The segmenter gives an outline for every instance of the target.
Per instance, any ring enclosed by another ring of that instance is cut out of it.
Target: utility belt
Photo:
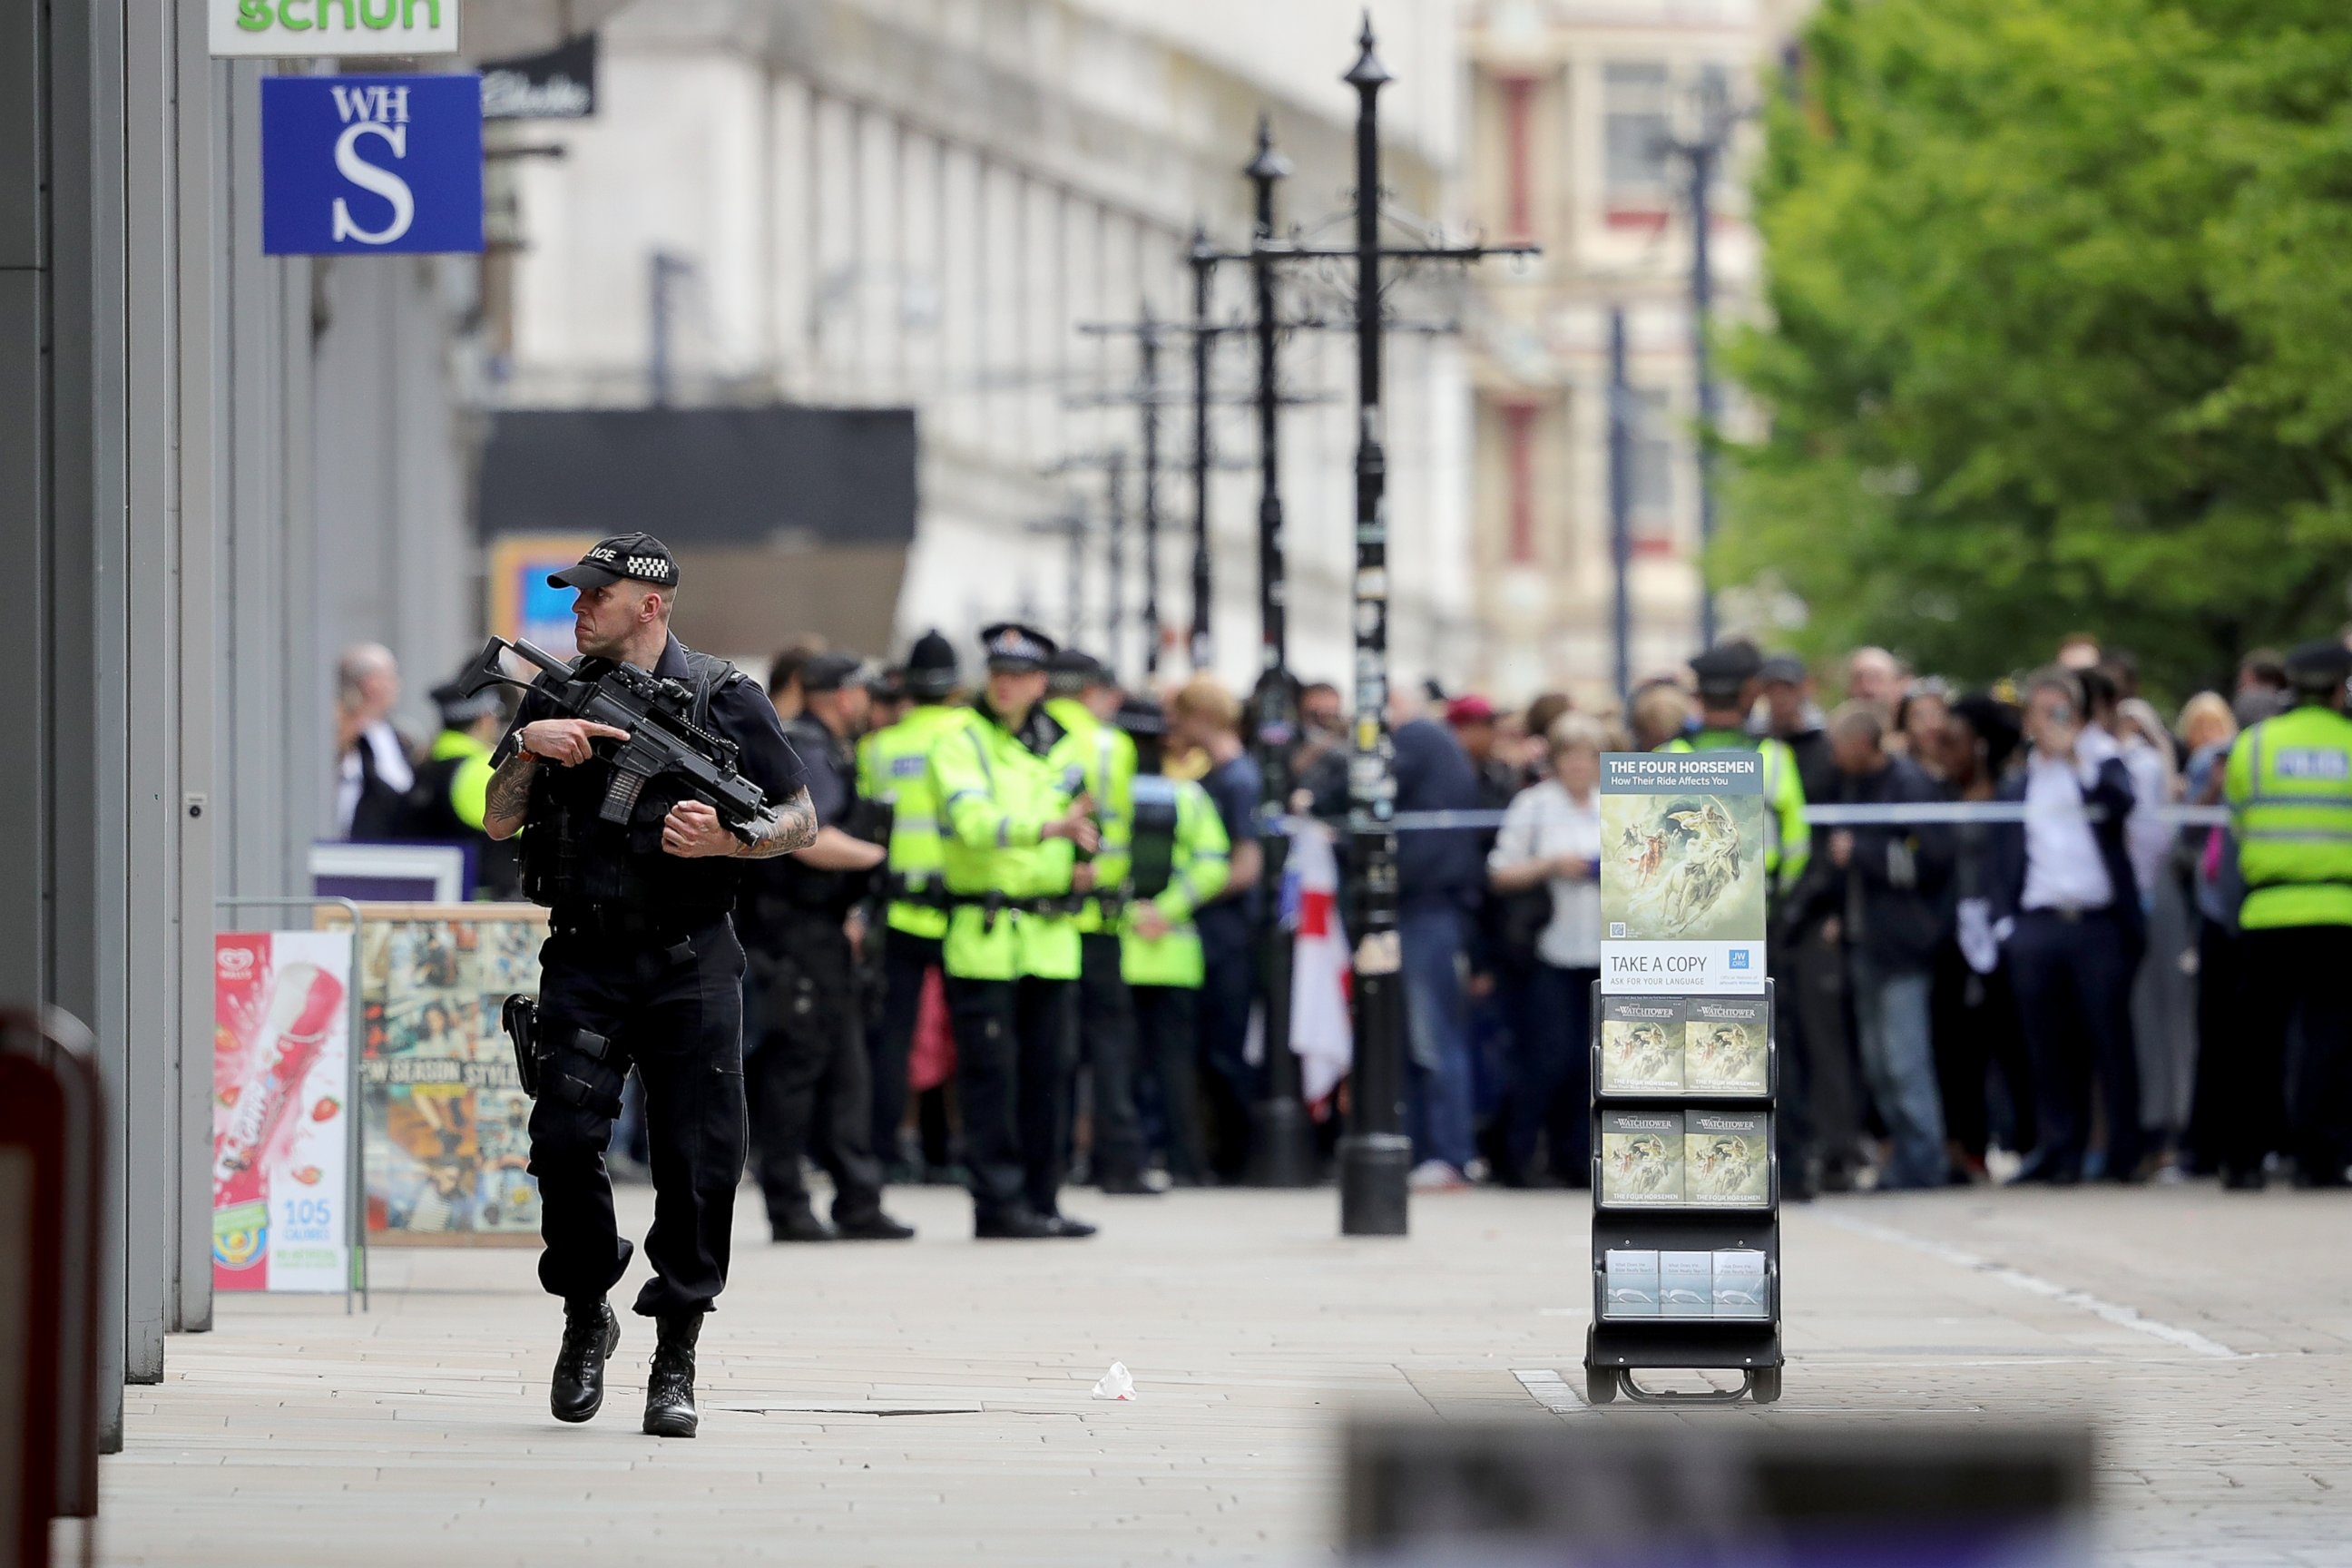
[[[723,908],[682,913],[655,912],[622,905],[564,905],[550,910],[550,930],[551,935],[609,942],[625,942],[667,950],[667,956],[682,959],[692,955],[692,937],[727,921],[729,911]]]
[[[992,931],[1000,916],[1009,912],[1047,917],[1066,917],[1076,914],[1093,895],[1078,893],[1018,898],[993,891],[983,894],[962,894],[941,889],[939,893],[939,907],[951,910],[965,908],[977,908],[983,911],[982,931]]]

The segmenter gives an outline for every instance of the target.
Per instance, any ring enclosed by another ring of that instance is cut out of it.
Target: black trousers
[[[1785,1017],[1797,1026],[1782,1036],[1783,1121],[1807,1157],[1817,1155],[1826,1168],[1851,1169],[1857,1161],[1864,1114],[1858,1055],[1849,1016],[1845,955],[1841,942],[1830,940],[1824,921],[1815,921],[1800,927],[1781,952],[1767,957],[1775,983],[1776,1031]],[[1796,1106],[1793,1122],[1786,1106]]]
[[[1196,1000],[1205,1154],[1216,1176],[1226,1181],[1240,1181],[1249,1162],[1252,1108],[1260,1097],[1260,1069],[1248,1063],[1245,1046],[1256,981],[1257,958],[1251,928],[1238,906],[1213,906],[1195,918],[1204,949],[1205,980]]]
[[[1073,1062],[1076,984],[1026,976],[1011,982],[950,977],[945,982],[958,1058],[958,1088],[963,1123],[965,1156],[978,1218],[987,1223],[1024,1208],[1048,1217],[1058,1214],[1066,1112],[1066,1088]]]
[[[541,1027],[552,1041],[567,1029],[585,1029],[612,1041],[615,1071],[634,1066],[642,1083],[656,1204],[646,1250],[656,1275],[638,1294],[635,1310],[647,1316],[709,1310],[725,1284],[735,1191],[745,1162],[746,1105],[741,1054],[741,987],[745,955],[724,918],[672,947],[654,940],[554,935],[541,947]],[[619,1236],[604,1156],[613,1120],[596,1110],[543,1093],[532,1107],[530,1170],[541,1185],[544,1248],[538,1270],[545,1290],[566,1299],[604,1296],[621,1279],[633,1255],[632,1243]]]
[[[1934,966],[1933,1040],[1948,1138],[1980,1163],[1997,1132],[2012,1152],[2033,1148],[2038,1137],[2031,1068],[2020,1029],[2009,964],[1999,964],[1990,975],[1979,975],[1969,966],[1956,941],[1947,940],[1938,950]],[[2005,1120],[1996,1117],[1992,1088],[1995,1068],[2002,1086]]]
[[[2306,1179],[2340,1183],[2352,1158],[2352,994],[2342,973],[2352,949],[2352,927],[2324,925],[2242,931],[2238,1026],[2221,1046],[2227,1058],[2215,1063],[2216,1152],[2222,1166],[2253,1170],[2274,1147],[2294,1156]]]
[[[1207,1179],[1200,1126],[1197,991],[1181,986],[1135,985],[1129,988],[1137,1022],[1139,1044],[1137,1093],[1139,1118],[1156,1125],[1171,1179],[1194,1185]]]
[[[1538,961],[1527,984],[1525,1007],[1516,1030],[1508,1134],[1510,1154],[1520,1172],[1531,1172],[1539,1138],[1547,1143],[1551,1175],[1570,1186],[1588,1185],[1590,1181],[1591,993],[1598,969],[1565,968]]]
[[[908,1063],[926,973],[942,963],[943,942],[885,927],[880,936],[884,943],[884,996],[871,1058],[871,1148],[885,1162],[900,1158],[900,1137],[908,1102]]]
[[[812,1156],[835,1181],[834,1218],[844,1223],[870,1218],[880,1210],[882,1173],[872,1151],[870,1093],[850,944],[840,925],[820,919],[795,922],[770,936],[763,933],[751,958],[750,995],[756,1022],[755,1043],[747,1058],[756,1172],[772,1224],[780,1225],[811,1208],[803,1163]]]
[[[2230,1078],[2240,1064],[2236,1043],[2242,1023],[2241,1005],[2242,939],[2239,933],[2200,914],[2199,922],[2197,1026],[2199,1040],[2190,1119],[2185,1140],[2197,1174],[2212,1174],[2217,1171],[2227,1145],[2222,1118],[2237,1113],[2231,1099],[2235,1087]],[[2265,1141],[2265,1155],[2276,1140],[2274,1133]]]
[[[2142,1156],[2137,1068],[2129,1015],[2130,991],[2139,955],[2121,920],[2108,910],[2089,911],[2073,919],[2047,910],[2021,911],[2007,948],[2022,1034],[2032,1063],[2037,1114],[2036,1167],[2072,1173],[2080,1172],[2088,1142],[2092,1082],[2098,1081],[2107,1138],[2106,1170],[2116,1176],[2132,1173]]]
[[[1080,1061],[1090,1074],[1091,1171],[1095,1183],[1139,1177],[1146,1152],[1136,1101],[1137,1022],[1129,987],[1121,972],[1121,939],[1115,933],[1082,933],[1082,968],[1077,1005]]]

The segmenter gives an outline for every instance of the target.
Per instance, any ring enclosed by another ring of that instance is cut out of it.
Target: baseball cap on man
[[[676,587],[679,579],[678,569],[667,544],[649,533],[636,532],[607,538],[593,545],[574,566],[547,577],[551,587],[595,588],[626,578],[666,588]]]

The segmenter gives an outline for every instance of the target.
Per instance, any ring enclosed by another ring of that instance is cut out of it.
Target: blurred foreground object
[[[1934,1564],[1938,1568],[2036,1568],[2087,1561],[2092,1439],[2088,1429],[1980,1427],[1951,1431],[1880,1425],[1816,1432],[1756,1423],[1672,1423],[1592,1415],[1559,1428],[1362,1423],[1348,1433],[1342,1537],[1350,1562],[1386,1564],[1545,1564],[1549,1568],[1637,1562],[1650,1567]]]
[[[40,1015],[14,1009],[0,1011],[0,1568],[45,1568],[54,1518],[94,1519],[98,1499],[97,1307],[101,1237],[99,1205],[102,1133],[99,1079],[87,1029],[60,1010]]]

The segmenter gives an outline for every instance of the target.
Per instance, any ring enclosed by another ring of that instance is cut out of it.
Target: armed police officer
[[[883,997],[872,1058],[873,1148],[890,1165],[898,1164],[908,1101],[908,1059],[928,971],[940,967],[948,921],[941,875],[944,858],[939,803],[930,780],[929,756],[944,730],[962,721],[962,710],[950,706],[960,675],[953,646],[935,629],[916,640],[902,677],[910,705],[896,721],[866,736],[858,746],[859,794],[891,809],[887,875],[892,895],[885,914],[885,930],[867,938],[882,942]]]
[[[656,1208],[646,1247],[654,1272],[635,1306],[657,1324],[643,1426],[652,1436],[693,1436],[695,1352],[700,1323],[725,1283],[734,1194],[744,1164],[746,1117],[740,1034],[743,955],[730,921],[742,858],[770,859],[812,844],[818,826],[801,766],[762,692],[723,661],[690,651],[668,630],[680,574],[663,542],[641,532],[605,540],[549,584],[575,590],[575,637],[584,675],[625,664],[682,685],[696,724],[735,743],[740,771],[767,796],[768,811],[738,834],[667,773],[646,779],[621,823],[599,817],[616,775],[609,742],[629,738],[613,726],[551,715],[553,700],[530,691],[501,745],[486,795],[484,829],[497,840],[522,832],[525,892],[551,910],[536,1026],[545,1085],[530,1115],[530,1167],[542,1193],[541,1285],[564,1302],[565,1326],[550,1398],[556,1417],[578,1423],[597,1414],[620,1329],[605,1296],[625,1273],[633,1246],[618,1233],[604,1155],[626,1072],[634,1065],[644,1088]]]
[[[2248,728],[2236,739],[2226,763],[2226,788],[2246,890],[2240,914],[2245,959],[2241,1031],[2231,1046],[2234,1060],[2215,1077],[2221,1178],[2228,1189],[2259,1190],[2266,1154],[2280,1146],[2294,1156],[2302,1186],[2342,1187],[2352,1162],[2352,997],[2339,968],[2352,946],[2352,719],[2345,713],[2352,656],[2341,644],[2319,641],[2295,649],[2286,662],[2297,705]],[[2289,1056],[2290,1033],[2299,1036],[2301,1049]]]
[[[1080,942],[1071,917],[1075,854],[1099,847],[1092,804],[1053,759],[1066,732],[1042,706],[1053,639],[1019,623],[1001,623],[982,630],[989,676],[984,694],[938,735],[929,755],[930,785],[941,805],[949,923],[942,949],[978,1237],[985,1239],[1037,1239],[1091,1236],[1094,1226],[1059,1214],[1066,1086],[1072,1054],[1074,983],[1080,973]]]
[[[776,1242],[908,1239],[915,1233],[882,1211],[883,1173],[870,1143],[870,1090],[858,994],[859,973],[847,923],[886,852],[862,821],[851,748],[864,718],[866,696],[860,660],[849,654],[826,651],[810,658],[797,669],[803,710],[783,724],[786,737],[803,763],[819,830],[807,849],[748,868],[742,913],[751,981],[746,993],[755,1020],[747,1066],[753,1106],[757,1174]],[[814,1215],[803,1174],[804,1159],[813,1153],[833,1179],[832,1224]]]

